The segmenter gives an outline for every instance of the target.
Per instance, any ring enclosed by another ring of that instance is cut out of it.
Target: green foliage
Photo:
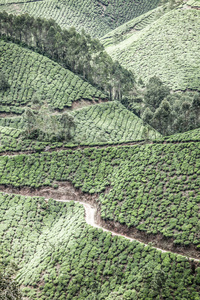
[[[97,100],[100,98],[105,98],[105,95],[86,82],[81,79],[76,75],[60,66],[60,65],[41,55],[13,44],[0,41],[0,63],[4,72],[6,71],[10,84],[11,84],[10,89],[1,92],[1,104],[4,105],[0,107],[1,112],[23,113],[23,108],[18,106],[31,105],[35,108],[36,102],[35,104],[36,98],[40,97],[41,101],[45,102],[45,101],[55,109],[61,110],[66,107],[71,107],[73,102],[82,99],[93,100]]]
[[[117,48],[119,50],[126,47],[128,45],[123,44],[122,42],[126,40],[128,44],[133,40],[135,39],[135,36],[139,35],[139,32],[153,22],[159,18],[164,14],[164,12],[163,8],[159,7],[156,8],[152,10],[151,10],[146,13],[142,14],[138,17],[134,17],[129,21],[119,26],[114,30],[111,31],[102,37],[100,39],[106,49],[106,51],[112,55],[115,55],[115,54],[117,52]],[[114,51],[113,54],[112,54],[112,50]]]
[[[178,255],[160,252],[137,242],[131,242],[118,236],[112,237],[110,233],[104,232],[100,229],[93,228],[85,223],[83,206],[72,202],[66,203],[55,202],[52,198],[47,202],[41,197],[29,197],[14,195],[0,194],[0,210],[1,228],[0,233],[1,245],[5,258],[13,257],[20,269],[17,275],[17,280],[22,286],[23,298],[38,299],[82,299],[122,299],[126,300],[141,299],[154,299],[149,292],[155,285],[162,286],[160,297],[169,299],[176,298],[177,294],[182,299],[198,299],[199,291],[199,267],[198,263],[193,274],[192,266],[187,259]],[[165,273],[164,280],[159,276]]]
[[[70,114],[66,112],[61,115],[53,115],[49,110],[48,106],[42,106],[36,115],[30,108],[26,109],[24,114],[22,117],[25,124],[25,136],[30,139],[34,139],[38,141],[59,142],[64,141],[68,141],[72,139],[72,132],[75,128],[75,123],[73,118]]]
[[[0,75],[0,91],[2,91],[7,90],[10,86],[10,85],[7,80],[4,74],[1,72]]]
[[[146,139],[149,140],[161,138],[160,134],[149,126],[144,126],[142,121],[118,102],[114,101],[90,106],[72,111],[70,114],[66,113],[53,115],[48,111],[40,111],[38,115],[34,112],[32,124],[25,121],[26,118],[14,117],[0,118],[0,133],[1,137],[0,152],[11,151],[43,151],[46,147],[50,149],[65,147],[74,147],[74,144],[90,145],[107,144],[138,141]],[[33,112],[32,110],[28,109],[27,111]],[[67,119],[69,115],[71,119]],[[54,141],[53,143],[48,141]]]
[[[184,132],[193,129],[198,128],[200,125],[199,118],[200,120],[200,95],[198,92],[172,93],[170,94],[169,88],[162,83],[157,77],[152,77],[143,92],[144,96],[144,100],[143,107],[141,105],[141,110],[143,110],[142,119],[156,129],[161,133],[166,136],[178,132]]]
[[[3,254],[1,252],[0,254],[0,299],[3,300],[21,300],[22,298],[22,296],[19,290],[18,284],[17,283],[15,279],[13,278],[17,270],[17,268],[16,264],[10,261],[8,260],[10,259],[5,259]]]
[[[0,0],[0,4],[6,3],[7,5],[0,7],[0,9],[4,9],[9,12],[15,13],[27,13],[32,16],[49,19],[53,19],[64,29],[74,26],[80,33],[83,27],[86,32],[95,37],[99,37],[103,35],[127,21],[152,9],[158,5],[158,0],[149,1],[147,0],[143,0],[137,3],[131,0],[112,0],[108,1],[86,0],[76,0],[75,2],[72,0],[47,0],[32,2],[25,0],[23,4],[18,4],[18,9],[13,5],[8,5],[8,3],[13,3],[13,0]],[[15,0],[15,3],[23,1]]]
[[[131,36],[115,46],[109,47],[107,49],[112,58],[117,59],[123,66],[132,70],[146,82],[154,75],[158,76],[166,84],[173,90],[184,90],[189,89],[196,90],[200,90],[199,71],[200,62],[198,53],[200,22],[200,14],[199,10],[189,9],[174,9],[153,22],[138,33],[133,31]]]
[[[165,140],[168,142],[182,142],[199,141],[200,137],[200,128],[193,130],[182,133],[172,135],[168,137],[165,137]]]
[[[151,128],[144,126],[142,120],[135,115],[131,112],[126,109],[123,105],[118,102],[109,102],[107,103],[99,104],[73,111],[72,114],[77,124],[75,131],[75,139],[84,142],[101,142],[114,141],[112,142],[121,141],[135,141],[144,139],[143,131],[145,127],[147,130],[147,135],[149,139],[154,139],[159,137],[159,133]]]
[[[200,142],[195,143],[171,144],[151,144],[143,146],[131,146],[99,148],[88,148],[80,150],[69,150],[50,153],[45,153],[29,155],[19,155],[11,157],[0,157],[0,184],[11,185],[16,187],[25,186],[37,188],[41,186],[53,186],[60,181],[71,181],[76,188],[80,188],[83,192],[100,194],[98,200],[101,204],[101,217],[106,220],[116,221],[129,227],[134,227],[149,234],[161,234],[166,238],[170,237],[174,239],[174,244],[199,246],[199,229],[198,225],[199,217],[199,169],[200,163],[199,158]]]
[[[78,74],[91,83],[106,93],[111,99],[116,99],[121,100],[123,96],[128,93],[133,89],[135,80],[132,71],[129,71],[124,68],[116,61],[112,61],[111,57],[106,53],[102,44],[97,40],[92,38],[83,31],[79,35],[73,27],[68,30],[62,30],[60,26],[52,19],[49,20],[37,18],[35,19],[27,14],[19,16],[9,15],[4,11],[2,14],[0,11],[0,37],[6,40],[10,40],[21,45],[33,49],[59,63],[65,68],[69,69],[73,72]]]
[[[145,104],[151,108],[151,110],[155,111],[160,105],[162,101],[166,97],[170,94],[170,89],[162,83],[162,82],[158,77],[154,76],[155,77],[151,77],[147,85],[146,86],[144,97]]]

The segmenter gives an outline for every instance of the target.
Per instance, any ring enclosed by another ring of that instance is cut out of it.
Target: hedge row
[[[87,225],[84,219],[84,210],[82,206],[73,202],[65,203],[58,203],[51,199],[48,203],[42,198],[0,194],[0,210],[1,228],[0,232],[1,250],[6,259],[12,257],[19,266],[17,279],[22,286],[24,298],[36,300],[56,299],[60,300],[69,299],[79,300],[92,299],[114,299],[118,296],[122,299],[142,299],[149,300],[158,297],[171,300],[194,299],[199,300],[200,266],[192,264],[184,257],[170,253],[163,253],[137,242],[131,242],[118,236],[112,237],[111,234]]]
[[[113,220],[148,233],[156,234],[161,233],[166,237],[173,237],[175,244],[187,245],[194,244],[199,250],[200,246],[199,226],[200,226],[199,212],[200,194],[199,190],[200,182],[200,143],[186,143],[182,144],[162,144],[141,146],[109,147],[100,149],[88,148],[73,151],[69,150],[57,152],[28,155],[19,155],[11,157],[0,157],[0,184],[11,185],[16,187],[27,186],[35,188],[42,186],[52,186],[57,187],[58,181],[71,181],[74,186],[89,194],[98,193],[101,206],[101,217],[106,220]]]

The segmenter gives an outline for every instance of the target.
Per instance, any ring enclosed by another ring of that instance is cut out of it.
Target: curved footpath
[[[103,227],[99,225],[95,222],[95,217],[96,209],[94,208],[89,204],[81,201],[69,200],[61,200],[52,198],[56,201],[61,202],[68,202],[73,201],[76,203],[82,204],[84,206],[85,210],[85,217],[86,223],[94,227],[99,228],[106,232],[110,232],[113,236],[120,236],[125,238],[131,241],[136,241],[143,244],[143,245],[148,246],[148,244],[143,243],[138,240],[116,232],[108,230]],[[174,254],[176,254],[184,257],[188,259],[196,262],[200,262],[200,259],[198,259],[191,257],[186,256],[176,253]],[[165,253],[169,252],[170,254],[170,251],[168,251],[155,247],[152,246],[152,248],[154,248],[164,253],[165,251]],[[46,198],[45,198],[46,201],[50,200]]]

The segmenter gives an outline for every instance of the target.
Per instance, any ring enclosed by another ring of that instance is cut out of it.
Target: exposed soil
[[[108,220],[106,221],[101,219],[100,212],[100,204],[95,200],[99,199],[97,194],[91,195],[83,192],[79,189],[74,188],[72,184],[68,182],[60,182],[59,187],[55,189],[51,187],[43,187],[36,189],[25,187],[22,188],[6,187],[4,185],[0,185],[0,191],[7,193],[14,193],[23,195],[28,196],[44,196],[47,202],[49,198],[53,198],[57,201],[68,202],[72,200],[79,203],[83,205],[85,209],[85,218],[87,223],[93,227],[100,228],[104,231],[110,232],[114,235],[125,237],[131,241],[136,240],[145,244],[145,245],[149,244],[153,247],[163,252],[171,252],[185,256],[190,260],[194,260],[196,262],[200,262],[200,251],[196,250],[193,245],[186,247],[173,245],[173,238],[167,238],[160,234],[148,234],[133,227],[129,228],[125,225],[120,224],[120,223]]]
[[[181,8],[183,9],[190,10],[188,9],[193,9],[200,10],[200,7],[196,6],[193,6],[186,4]]]
[[[99,98],[99,100],[98,101],[94,100],[87,100],[83,99],[79,100],[73,102],[71,107],[70,110],[74,110],[87,106],[98,104],[106,102],[108,102],[108,99],[104,99],[104,100]]]

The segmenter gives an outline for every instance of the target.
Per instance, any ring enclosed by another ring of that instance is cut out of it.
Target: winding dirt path
[[[114,236],[120,236],[125,238],[129,240],[130,241],[136,241],[140,243],[142,242],[138,240],[122,234],[112,231],[109,230],[97,224],[95,220],[96,210],[91,204],[80,201],[73,200],[76,203],[82,204],[84,206],[85,212],[85,217],[86,223],[96,228],[102,229],[105,232],[109,232]],[[184,257],[188,259],[196,262],[200,262],[200,259],[198,259],[191,257],[186,256],[176,253],[176,254]],[[154,248],[164,253],[170,252],[163,249],[152,246],[152,248]],[[55,201],[60,202],[68,202],[73,201],[71,200],[64,200],[54,199]],[[142,243],[143,245],[148,246],[148,244]],[[46,201],[50,200],[46,198],[45,198]]]

